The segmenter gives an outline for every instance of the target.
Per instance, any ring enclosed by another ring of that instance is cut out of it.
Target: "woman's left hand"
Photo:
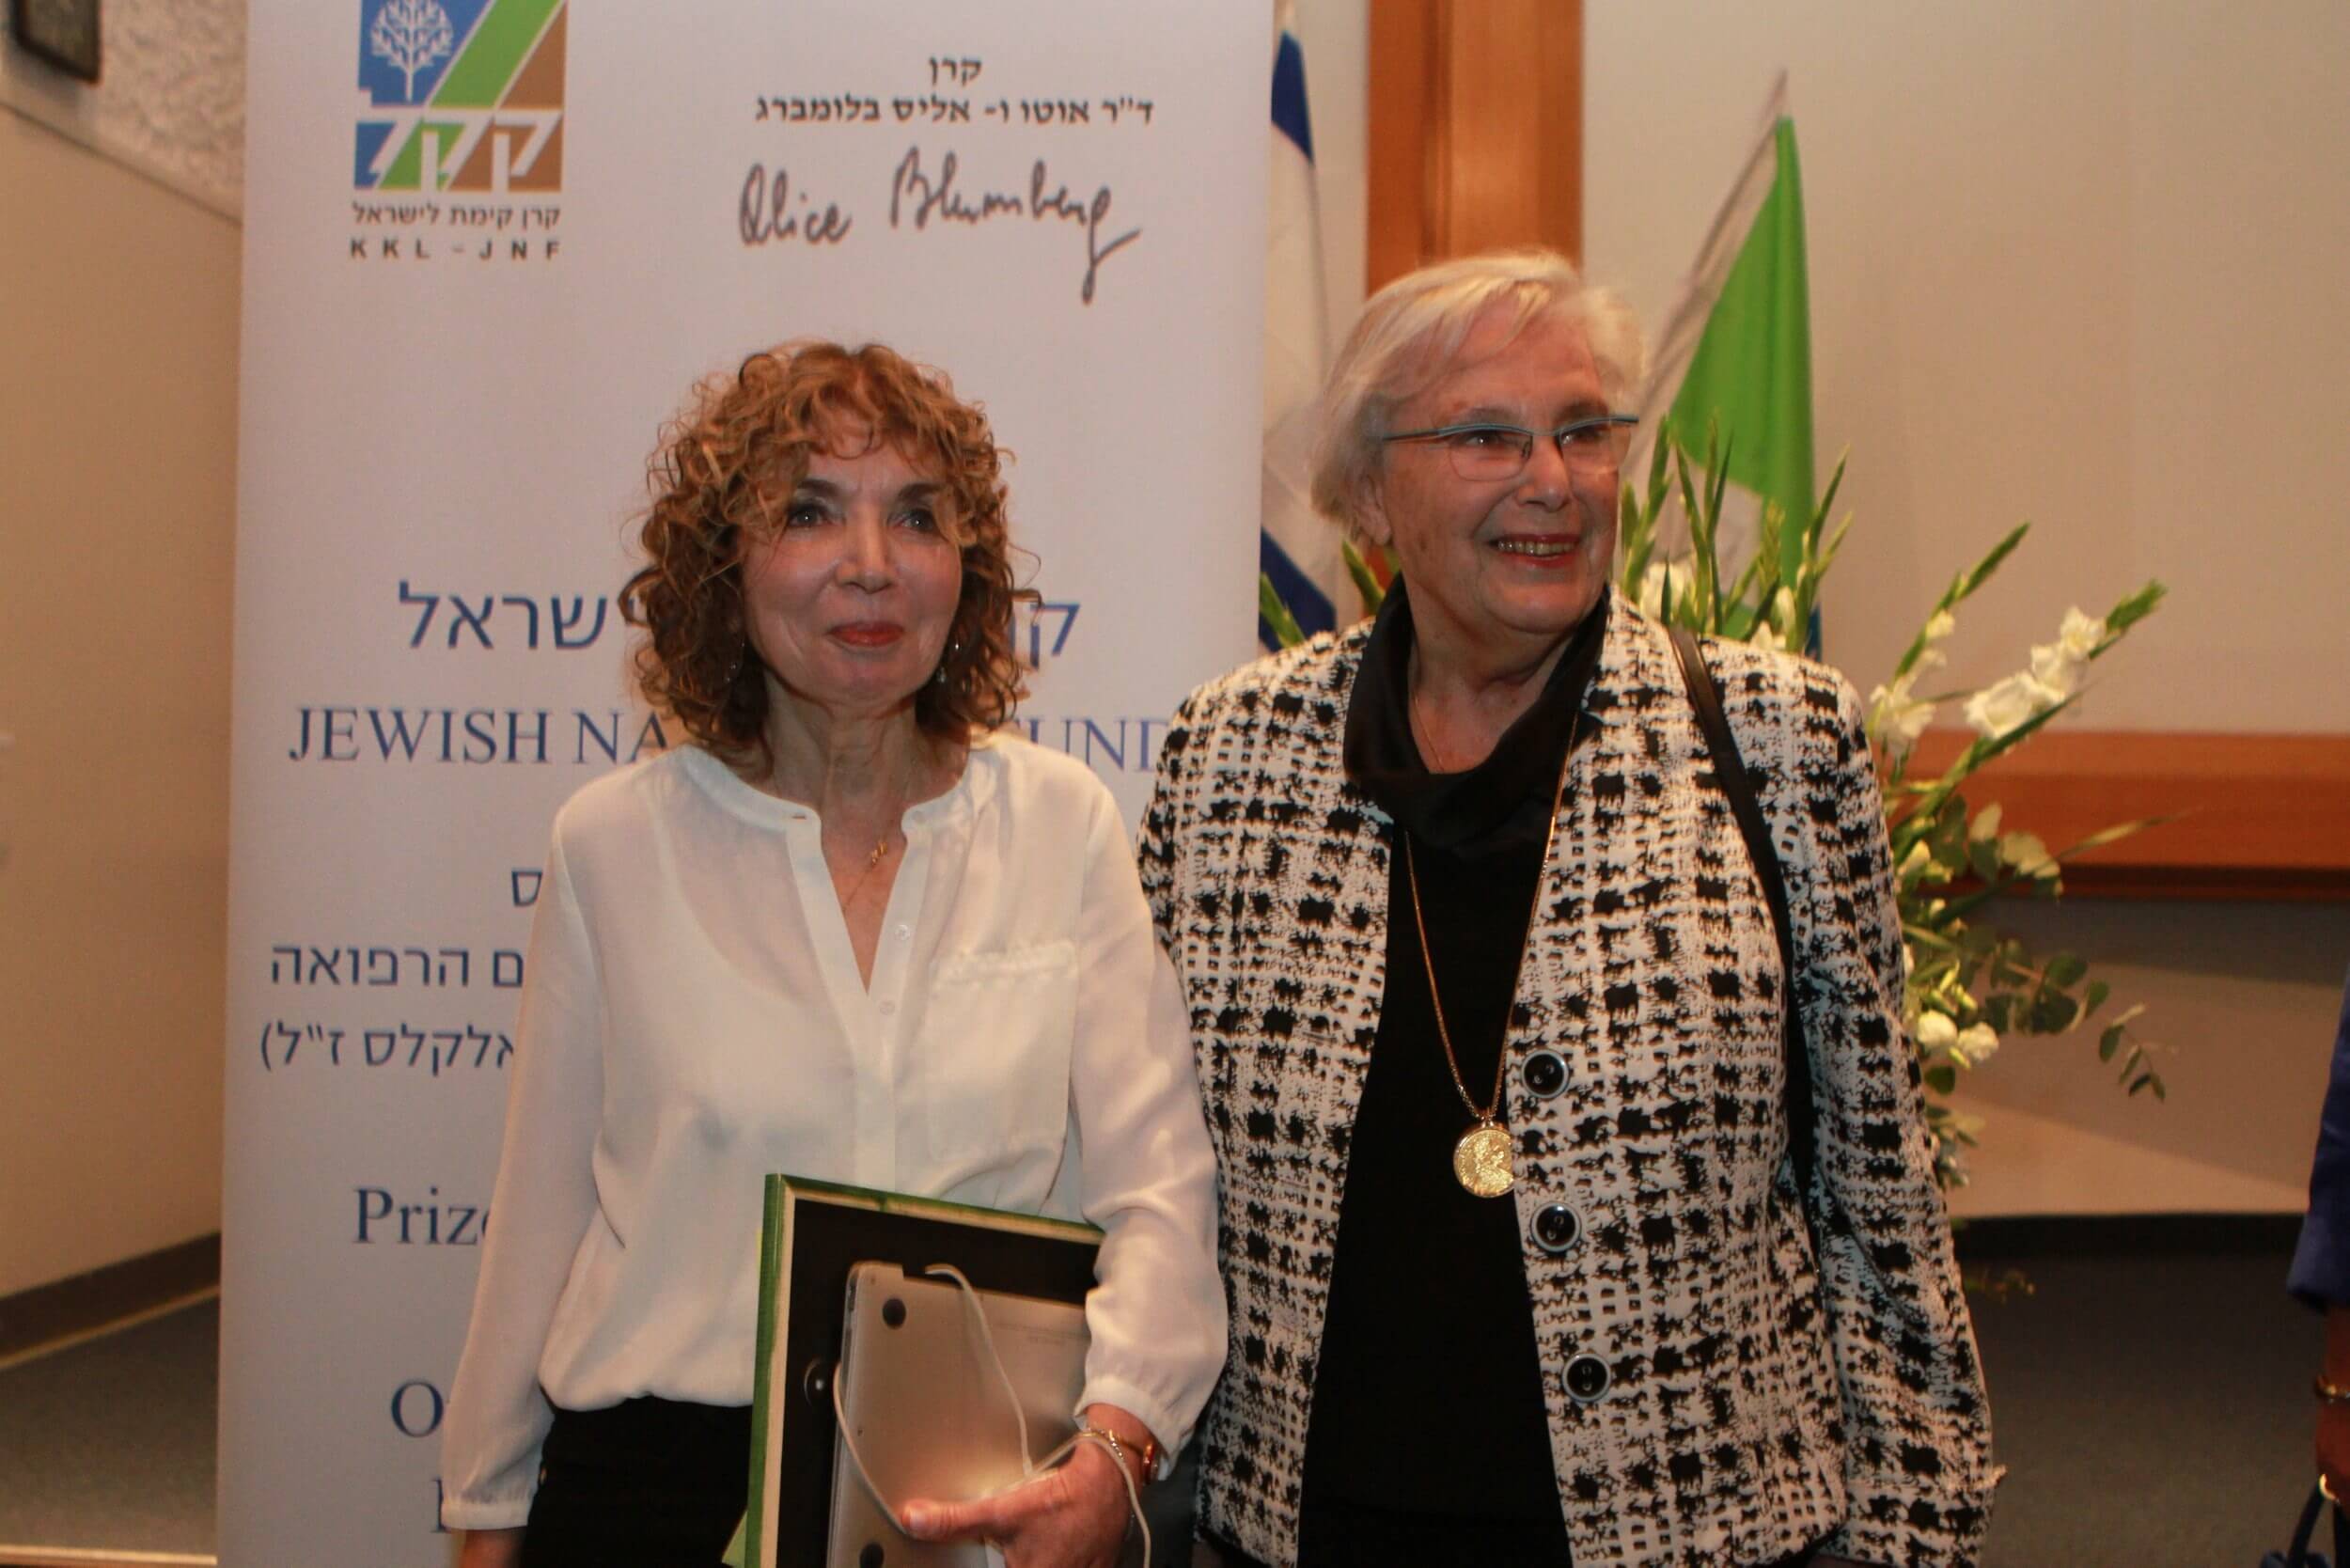
[[[1082,1442],[1062,1466],[994,1497],[971,1502],[911,1500],[900,1511],[906,1533],[924,1541],[983,1540],[999,1545],[1009,1568],[1112,1568],[1123,1540],[1130,1513],[1126,1487],[1110,1454],[1092,1442]]]

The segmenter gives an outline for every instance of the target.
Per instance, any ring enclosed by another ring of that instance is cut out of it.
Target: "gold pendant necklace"
[[[844,895],[838,899],[844,913],[887,855],[890,848],[888,836],[885,830],[866,857],[865,867]]]
[[[1440,1042],[1455,1089],[1473,1122],[1456,1142],[1452,1153],[1452,1172],[1461,1186],[1475,1197],[1493,1198],[1508,1194],[1514,1181],[1510,1133],[1498,1119],[1508,1057],[1506,1036],[1497,1057],[1493,1089],[1486,1104],[1480,1107],[1466,1090],[1444,1015],[1417,881],[1416,860],[1409,830],[1403,832],[1408,889]],[[1580,719],[1580,705],[1571,716],[1566,750],[1559,773],[1520,952],[1521,968],[1542,900],[1542,880],[1554,844],[1557,822]]]

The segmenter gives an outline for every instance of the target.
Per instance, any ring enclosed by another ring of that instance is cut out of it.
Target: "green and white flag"
[[[1774,506],[1798,525],[1810,519],[1815,501],[1805,226],[1794,133],[1782,73],[1773,89],[1759,135],[1739,177],[1712,225],[1684,291],[1656,337],[1651,371],[1637,406],[1643,420],[1623,472],[1633,484],[1644,483],[1659,431],[1666,428],[1695,471],[1706,464],[1709,429],[1716,427],[1729,448],[1720,559],[1733,572],[1752,550],[1763,509]],[[1672,503],[1681,542],[1686,544],[1686,523]]]

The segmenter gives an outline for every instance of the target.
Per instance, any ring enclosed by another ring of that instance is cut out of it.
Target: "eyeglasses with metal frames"
[[[1570,469],[1589,472],[1622,459],[1630,428],[1639,423],[1637,415],[1608,413],[1579,417],[1544,433],[1503,423],[1478,421],[1386,434],[1382,442],[1427,442],[1442,444],[1458,477],[1483,481],[1513,478],[1528,464],[1538,434],[1546,433]]]

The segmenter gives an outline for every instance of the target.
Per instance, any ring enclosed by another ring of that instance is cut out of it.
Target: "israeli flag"
[[[1359,598],[1344,567],[1339,526],[1316,515],[1308,500],[1310,458],[1318,397],[1329,359],[1323,248],[1303,55],[1295,32],[1292,0],[1277,0],[1271,99],[1271,175],[1266,287],[1261,568],[1307,635],[1335,627],[1359,615]],[[1260,619],[1260,638],[1267,649],[1278,646],[1273,628]]]

